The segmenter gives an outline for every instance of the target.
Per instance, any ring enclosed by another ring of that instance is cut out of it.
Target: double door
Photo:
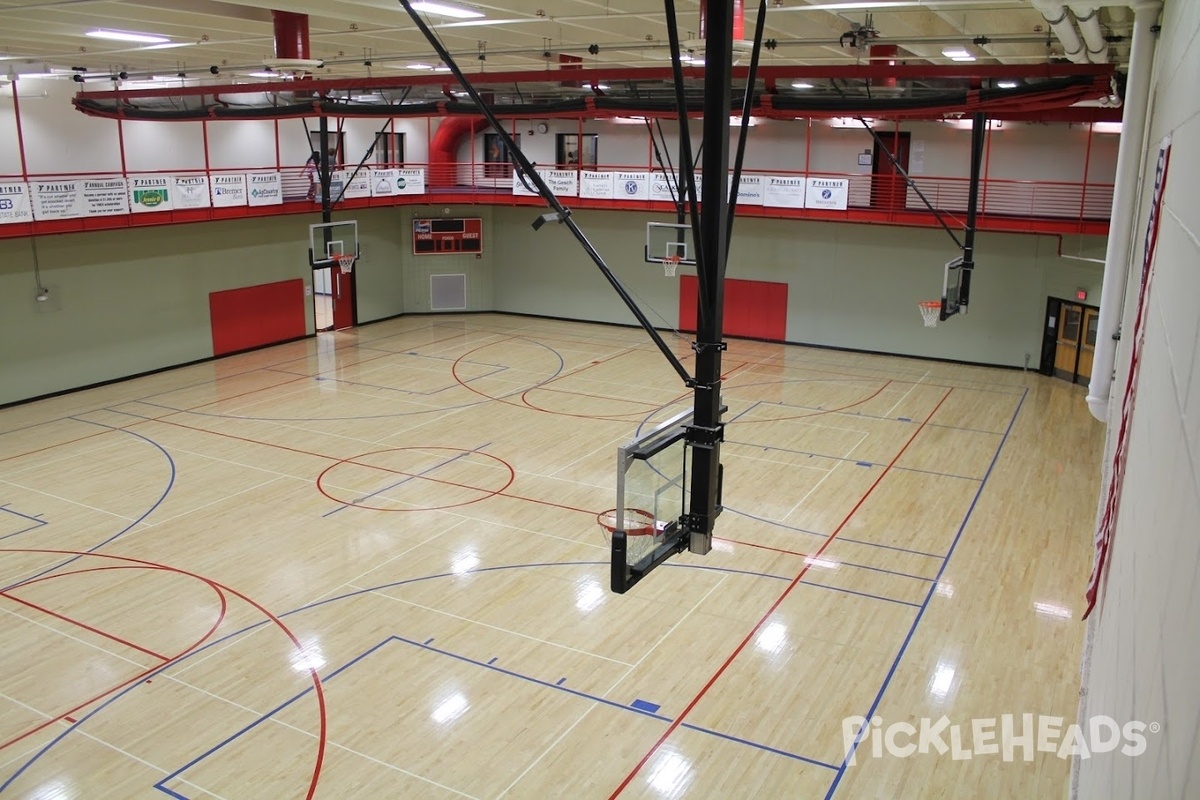
[[[1086,381],[1091,378],[1098,327],[1098,308],[1063,301],[1060,306],[1057,322],[1053,368],[1054,375],[1075,383]]]

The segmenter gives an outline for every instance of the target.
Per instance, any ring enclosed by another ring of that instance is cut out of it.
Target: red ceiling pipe
[[[881,65],[885,67],[895,67],[898,54],[898,46],[885,44],[872,44],[870,47],[869,58],[871,65]],[[872,80],[873,85],[881,87],[896,88],[897,80],[894,74]]]
[[[429,170],[428,180],[431,187],[452,186],[458,184],[458,148],[463,138],[485,127],[487,123],[482,117],[446,117],[441,120],[429,144]]]
[[[735,41],[744,40],[745,25],[744,14],[744,0],[733,0],[733,38]],[[699,38],[704,39],[706,35],[707,7],[707,0],[700,0],[700,9]]]
[[[275,58],[280,59],[310,59],[309,19],[307,15],[292,12],[273,10],[272,14],[274,29],[274,42]]]

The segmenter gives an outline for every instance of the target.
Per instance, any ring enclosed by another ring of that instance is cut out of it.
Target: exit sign
[[[1087,300],[1087,291],[1079,288],[1076,292],[1076,299],[1082,301]]]

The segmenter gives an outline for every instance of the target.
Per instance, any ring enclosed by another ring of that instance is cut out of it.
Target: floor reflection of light
[[[649,783],[660,795],[671,797],[681,796],[692,778],[690,761],[677,752],[668,752],[661,757],[649,773]]]
[[[76,797],[81,796],[79,792],[73,792],[68,784],[61,780],[54,780],[36,788],[30,797],[34,800],[65,800]]]
[[[787,640],[787,626],[781,623],[773,622],[766,626],[760,633],[755,642],[756,647],[762,651],[770,653],[778,653]]]
[[[955,591],[954,586],[948,583],[943,582],[939,582],[935,590],[936,594],[943,597],[950,598],[954,597]]]
[[[837,570],[840,566],[840,562],[826,557],[814,557],[805,557],[805,565],[822,569]]]
[[[303,643],[300,650],[291,656],[291,667],[298,672],[307,672],[318,670],[326,664],[326,660],[323,654],[319,641],[313,640]]]
[[[1057,604],[1041,602],[1035,602],[1034,607],[1035,611],[1039,616],[1056,618],[1061,619],[1071,619],[1073,615],[1071,609],[1065,607]]]
[[[463,574],[472,570],[480,564],[479,558],[472,552],[465,552],[458,555],[452,563],[451,570],[454,574]]]
[[[726,553],[735,553],[735,545],[731,542],[714,537],[712,544],[712,550],[717,552]]]
[[[929,692],[938,700],[945,700],[950,692],[955,674],[955,669],[953,665],[939,662],[929,685]]]
[[[605,597],[605,592],[602,586],[594,581],[588,581],[578,588],[576,596],[576,604],[578,609],[583,612],[587,612],[592,610],[602,603]]]
[[[463,694],[456,692],[436,706],[431,715],[431,719],[438,724],[445,724],[451,722],[461,716],[469,707],[469,702]]]

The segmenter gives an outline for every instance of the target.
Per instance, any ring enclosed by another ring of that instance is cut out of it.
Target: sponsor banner
[[[513,170],[512,194],[515,196],[538,196],[533,181],[527,179],[528,185],[526,187],[526,181],[523,181],[519,170]]]
[[[584,170],[581,174],[579,196],[583,198],[602,199],[612,199],[614,195],[614,187],[613,174],[608,172],[598,172]]]
[[[213,176],[211,181],[212,201],[214,207],[238,207],[247,205],[248,201],[247,176],[243,174],[223,174]]]
[[[82,195],[83,215],[88,217],[130,214],[130,196],[128,184],[125,178],[115,176],[106,178],[91,178],[82,180]]]
[[[72,219],[82,215],[81,185],[79,180],[31,181],[34,218],[38,220],[53,220]]]
[[[577,170],[569,170],[548,169],[539,172],[556,196],[578,196],[579,190]]]
[[[378,169],[371,171],[370,187],[371,197],[389,197],[399,194],[398,185],[400,169]]]
[[[212,204],[208,177],[204,175],[194,175],[180,176],[173,176],[174,185],[173,200],[176,209],[186,209],[209,208]]]
[[[131,210],[135,213],[166,211],[172,210],[173,206],[171,189],[172,179],[167,176],[155,176],[153,177],[134,177],[130,179]]]
[[[614,191],[614,198],[626,200],[649,200],[651,179],[649,172],[636,172],[618,171],[613,173]]]
[[[0,183],[0,224],[27,223],[33,221],[28,185],[24,183]]]
[[[255,206],[282,205],[282,182],[280,172],[260,172],[258,173],[250,173],[246,176],[248,185],[248,205]]]
[[[332,171],[330,174],[330,194],[331,202],[335,202],[344,195],[342,195],[346,180],[351,172],[348,171]],[[312,201],[317,204],[323,204],[323,199],[322,187],[319,180],[314,180]]]
[[[846,210],[848,203],[848,179],[808,178],[805,199],[805,207],[829,210]]]
[[[367,198],[371,197],[371,171],[366,168],[359,170],[358,174],[351,179],[352,171],[345,172],[346,187],[343,199],[350,199]]]
[[[764,176],[742,174],[738,188],[737,198],[739,205],[754,206],[763,206],[765,202]]]
[[[650,191],[650,199],[659,201],[674,202],[678,199],[679,195],[677,180],[673,174],[665,172],[655,172],[651,174]]]
[[[772,207],[793,208],[804,208],[806,179],[801,177],[764,176],[761,179],[763,183],[764,205]]]
[[[426,186],[425,173],[424,169],[412,168],[398,170],[399,175],[396,182],[396,193],[402,195],[418,195],[426,193]]]

